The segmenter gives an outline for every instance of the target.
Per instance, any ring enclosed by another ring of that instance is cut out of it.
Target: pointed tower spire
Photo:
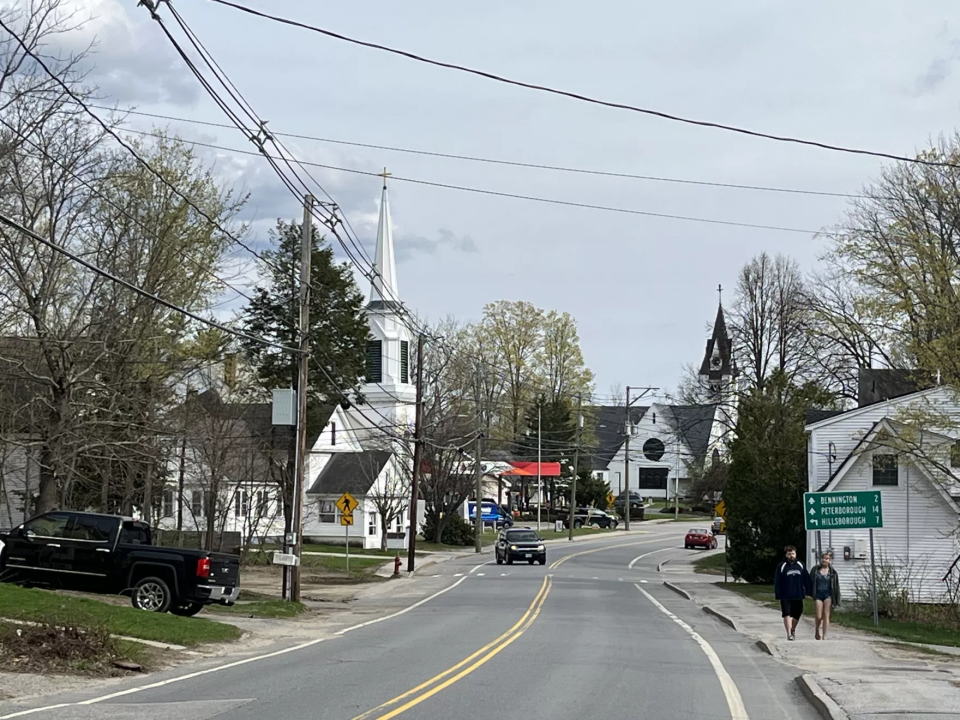
[[[374,269],[369,299],[370,303],[381,302],[395,304],[399,302],[395,254],[387,189],[387,180],[389,174],[384,167],[382,196],[380,208]]]

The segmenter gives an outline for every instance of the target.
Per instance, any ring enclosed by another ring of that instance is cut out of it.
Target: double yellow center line
[[[535,621],[550,591],[552,584],[552,576],[548,575],[544,579],[540,589],[530,605],[518,622],[500,636],[454,666],[422,683],[416,687],[352,719],[363,720],[376,716],[376,720],[388,720],[397,716],[452,685],[490,660],[521,636]],[[402,705],[381,715],[375,714],[394,706],[404,701]]]

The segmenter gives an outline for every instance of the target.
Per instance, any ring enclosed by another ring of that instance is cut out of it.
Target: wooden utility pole
[[[415,411],[414,449],[409,518],[409,532],[407,570],[410,574],[415,571],[415,547],[418,528],[419,486],[419,478],[422,461],[423,431],[423,398],[424,338],[422,333],[418,336],[417,347],[416,402]]]
[[[581,413],[582,407],[582,396],[578,393],[576,423],[575,449],[573,471],[573,477],[571,485],[571,490],[570,511],[568,517],[568,539],[572,542],[574,535],[574,520],[576,513],[576,494],[578,474],[580,441],[583,418]]]
[[[624,517],[624,531],[630,531],[630,516],[631,512],[630,503],[629,479],[630,475],[629,471],[630,451],[631,424],[630,419],[630,386],[627,386],[625,393],[625,422],[624,426],[625,430],[624,453],[624,497],[623,499],[625,512]]]
[[[313,215],[313,207],[314,197],[305,194],[303,214],[299,295],[299,322],[298,326],[300,339],[298,356],[297,411],[296,421],[297,439],[296,468],[293,485],[293,511],[294,553],[298,561],[302,553],[303,498],[307,453],[307,411],[309,356],[310,343],[309,336],[310,316],[309,318],[312,245]],[[301,579],[300,564],[291,566],[290,600],[297,602],[300,600]]]

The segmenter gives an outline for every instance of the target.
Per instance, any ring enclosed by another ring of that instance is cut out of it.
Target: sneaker
[[[795,634],[793,633],[791,633],[788,638],[790,641],[794,641],[795,639]]]

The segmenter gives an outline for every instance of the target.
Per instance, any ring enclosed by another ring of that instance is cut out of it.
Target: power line
[[[876,151],[848,147],[788,136],[776,135],[711,121],[692,119],[657,110],[599,99],[573,92],[512,79],[489,72],[424,57],[408,51],[354,38],[326,29],[290,19],[268,14],[227,0],[213,0],[211,1],[260,18],[303,29],[356,45],[389,53],[434,66],[466,73],[497,82],[564,97],[591,104],[643,114],[675,122],[725,131],[762,139],[814,147],[835,152],[868,156],[904,162],[931,166],[960,168],[960,165],[914,158]]]
[[[855,199],[863,199],[867,197],[861,194],[811,190],[746,184],[729,183],[637,174],[527,162],[441,152],[321,137],[295,133],[271,132],[277,136],[347,146],[487,164],[623,179],[639,180],[718,188]],[[238,129],[233,125],[141,111],[125,107],[121,113],[169,121],[233,130]],[[90,105],[98,109],[116,112],[118,108]]]
[[[390,175],[391,180],[427,186],[485,195],[608,212],[658,218],[746,228],[815,235],[821,232],[816,230],[721,220],[721,219],[679,215],[611,206],[607,206],[511,193],[481,188],[448,184],[394,175]],[[182,142],[192,145],[231,153],[280,159],[261,153],[191,140],[182,140]],[[380,173],[307,161],[296,161],[300,164],[348,173],[374,177],[379,177]],[[146,131],[132,130],[126,132],[149,135]]]
[[[44,71],[69,97],[72,102],[76,104],[125,150],[195,211],[229,239],[263,262],[267,262],[258,253],[225,228],[219,221],[212,217],[181,191],[161,173],[154,168],[143,158],[112,128],[93,112],[89,105],[82,99],[59,77],[54,73],[41,57],[31,50],[20,36],[13,32],[7,24],[0,17],[0,28],[7,32],[17,43],[24,52],[28,56],[41,67]]]
[[[238,331],[216,322],[208,319],[168,301],[104,270],[96,265],[84,259],[58,244],[43,237],[4,214],[0,214],[0,223],[15,230],[20,232],[91,271],[113,282],[123,286],[137,294],[194,320],[234,336],[289,352],[298,353],[298,349],[289,347]]]

